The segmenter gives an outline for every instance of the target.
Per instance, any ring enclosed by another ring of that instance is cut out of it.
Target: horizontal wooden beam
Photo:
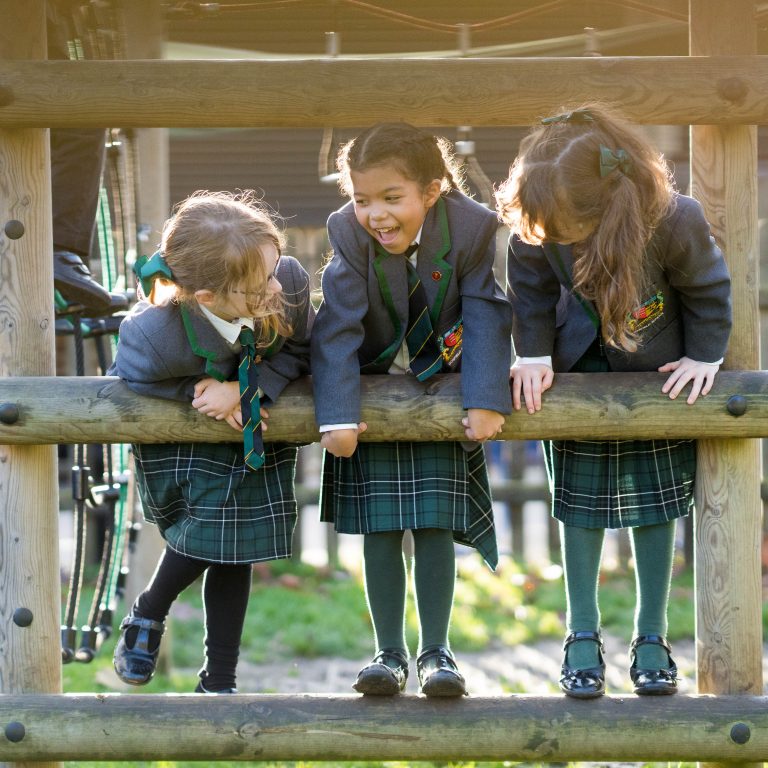
[[[0,759],[10,761],[73,760],[237,760],[260,761],[307,760],[506,760],[532,762],[600,761],[762,761],[768,753],[768,709],[765,697],[683,695],[645,699],[634,696],[608,696],[588,703],[559,696],[512,695],[504,697],[437,700],[416,696],[380,697],[300,695],[233,695],[229,696],[94,694],[61,695],[27,694],[0,696],[0,721],[6,737],[0,736]]]
[[[622,110],[633,122],[659,124],[759,124],[768,122],[768,55],[721,57],[597,57],[454,59],[413,58],[388,60],[353,59],[174,61],[0,61],[0,127],[99,126],[142,127],[357,127],[395,118],[427,126],[475,125],[480,126],[529,125],[563,105],[601,99]]]
[[[533,416],[522,410],[508,417],[500,439],[580,438],[607,439],[768,437],[768,371],[720,371],[712,392],[690,407],[682,396],[673,402],[660,393],[665,375],[652,373],[558,374],[555,386],[544,396],[544,408]],[[0,377],[0,444],[211,442],[238,440],[240,435],[225,424],[200,414],[189,405],[134,394],[119,379],[108,377]],[[360,439],[374,441],[464,440],[459,375],[438,375],[423,384],[407,376],[362,376],[362,418],[370,426]],[[310,379],[291,382],[271,411],[266,440],[308,443],[318,440]]]

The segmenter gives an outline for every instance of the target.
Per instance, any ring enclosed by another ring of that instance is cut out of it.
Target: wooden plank
[[[665,697],[608,696],[586,703],[559,695],[429,700],[419,696],[380,697],[304,695],[234,695],[230,696],[79,694],[63,696],[26,695],[0,698],[0,718],[7,735],[11,723],[19,741],[0,740],[0,758],[85,760],[206,760],[288,761],[313,760],[369,760],[446,761],[503,760],[541,763],[592,760],[654,761],[710,759],[738,761],[759,759],[768,753],[768,712],[764,697],[708,697],[684,695]]]
[[[714,694],[755,694],[763,691],[762,660],[761,500],[760,496],[761,458],[757,440],[701,440],[698,449],[694,558],[697,589],[697,679],[699,692]],[[759,369],[759,329],[757,197],[757,159],[756,128],[744,126],[696,126],[691,133],[692,192],[702,203],[729,264],[732,280],[734,328],[725,363],[727,368]],[[690,52],[694,55],[754,54],[756,50],[755,3],[751,0],[734,0],[726,4],[715,0],[690,0]]]
[[[151,253],[160,241],[164,222],[170,213],[169,144],[168,130],[164,128],[140,128],[135,131],[135,148],[138,160],[135,206],[138,226],[146,227],[146,241],[139,244],[139,253]],[[117,0],[125,57],[131,59],[162,59],[163,9],[157,0]],[[144,526],[141,535],[141,545],[133,550],[122,598],[125,605],[132,605],[140,592],[145,589],[153,574],[166,543],[156,526]],[[169,625],[166,630],[158,661],[158,670],[168,674],[172,668],[173,628]]]
[[[768,56],[734,56],[712,57],[440,59],[310,59],[294,61],[135,61],[1,62],[0,67],[0,126],[247,127],[353,127],[396,118],[430,126],[469,124],[479,126],[531,124],[565,104],[597,99],[609,102],[637,122],[660,124],[727,124],[768,122]]]
[[[58,538],[58,488],[56,448],[50,445],[0,446],[0,660],[0,694],[53,693],[61,692],[60,589]],[[52,250],[48,129],[28,128],[20,130],[0,129],[0,325],[0,381],[14,376],[49,376],[54,373],[54,335]],[[0,50],[4,58],[45,57],[45,1],[0,0]]]
[[[536,416],[523,411],[510,415],[499,438],[511,440],[552,438],[647,439],[662,437],[768,437],[768,372],[721,372],[711,393],[691,407],[681,398],[673,402],[659,392],[665,376],[653,373],[560,374],[544,398],[545,406]],[[114,377],[21,377],[0,380],[0,444],[135,442],[139,443],[239,441],[239,434],[223,423],[202,415],[187,404],[136,395]],[[461,419],[465,415],[461,407],[460,376],[448,374],[420,383],[412,377],[362,376],[362,417],[370,426],[360,439],[367,441],[408,440],[465,440]],[[312,442],[318,440],[310,382],[307,378],[290,384],[270,411],[267,441]],[[728,412],[734,405],[747,409],[741,417]],[[13,417],[18,417],[14,423],[2,423]]]

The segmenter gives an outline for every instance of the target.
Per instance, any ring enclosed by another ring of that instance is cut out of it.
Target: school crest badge
[[[439,336],[439,344],[441,353],[444,361],[448,366],[452,367],[456,365],[461,355],[462,349],[463,327],[463,320],[459,319],[455,324],[444,333]]]
[[[640,333],[657,320],[663,315],[664,305],[664,300],[663,293],[659,291],[648,299],[631,313],[629,319],[629,329],[634,333]]]

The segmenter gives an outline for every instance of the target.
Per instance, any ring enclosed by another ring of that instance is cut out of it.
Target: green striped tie
[[[264,450],[260,410],[258,374],[256,363],[256,356],[255,337],[252,330],[244,325],[239,336],[239,340],[242,345],[242,351],[238,371],[243,426],[244,458],[246,466],[252,470],[258,469],[264,462]]]
[[[406,267],[408,274],[409,298],[409,318],[406,339],[410,357],[410,368],[419,381],[423,381],[441,370],[443,359],[433,329],[429,314],[429,310],[425,291],[415,268],[407,257],[409,251],[406,251]]]

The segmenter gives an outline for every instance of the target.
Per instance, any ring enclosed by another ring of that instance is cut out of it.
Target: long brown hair
[[[557,241],[562,219],[581,223],[593,230],[583,241],[574,244],[573,288],[595,304],[600,316],[602,335],[607,344],[630,351],[637,350],[637,338],[630,325],[631,312],[640,304],[646,280],[645,249],[658,223],[674,204],[674,194],[670,171],[664,159],[643,136],[602,104],[586,104],[544,121],[524,138],[507,180],[496,191],[497,210],[502,221],[525,242],[539,245],[544,239]],[[614,164],[601,172],[601,150]]]
[[[257,320],[258,343],[267,345],[279,334],[286,335],[290,333],[285,317],[286,299],[281,291],[267,298],[267,290],[271,269],[265,262],[260,246],[271,242],[280,254],[285,246],[285,236],[276,223],[276,216],[252,191],[228,192],[197,191],[180,203],[163,227],[161,252],[173,275],[174,300],[197,307],[194,295],[197,290],[208,290],[218,296],[244,286],[255,295],[246,299],[247,308]]]
[[[468,194],[461,168],[453,153],[451,143],[445,138],[435,136],[404,122],[376,123],[340,148],[336,163],[340,174],[339,185],[342,192],[351,198],[353,191],[350,173],[354,171],[364,171],[376,166],[392,165],[406,178],[416,182],[424,188],[435,179],[441,180],[441,192],[445,193],[454,188]]]

